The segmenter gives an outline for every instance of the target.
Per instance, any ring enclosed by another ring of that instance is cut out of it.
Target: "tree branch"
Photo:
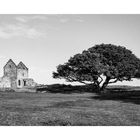
[[[86,85],[87,85],[89,84],[82,81],[76,81],[82,83]]]
[[[109,82],[109,84],[114,83],[115,83],[119,80],[117,78],[116,80]]]
[[[78,82],[82,83],[86,85],[87,85],[89,84],[85,82],[78,79],[75,79],[71,77],[67,77],[67,80],[71,82]]]
[[[98,83],[101,84],[103,80],[103,79],[100,75],[99,78],[101,78],[101,81]]]

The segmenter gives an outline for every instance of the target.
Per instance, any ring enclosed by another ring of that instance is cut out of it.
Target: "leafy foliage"
[[[139,59],[129,50],[124,47],[110,44],[100,44],[83,51],[81,54],[77,54],[70,58],[67,63],[58,66],[57,68],[57,72],[53,72],[53,77],[56,78],[63,78],[67,80],[65,81],[72,82],[78,82],[86,84],[93,84],[100,88],[100,89],[104,89],[108,84],[118,82],[116,81],[121,81],[125,80],[129,81],[133,78],[137,77],[136,75],[138,72],[140,68],[140,59]]]

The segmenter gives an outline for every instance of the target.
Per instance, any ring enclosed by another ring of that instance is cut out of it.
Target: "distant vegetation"
[[[90,85],[78,85],[80,86],[76,85],[72,85],[58,84],[51,84],[53,85],[40,86],[36,88],[37,92],[43,92],[58,93],[74,93],[74,92],[76,93],[81,92],[79,93],[84,92],[96,92],[97,90],[97,89],[95,86],[93,89],[93,85],[88,84]]]
[[[68,62],[58,66],[56,72],[53,72],[53,78],[57,78],[62,79],[62,78],[69,82],[78,82],[82,83],[86,85],[90,84],[90,88],[92,84],[93,85],[93,89],[97,88],[99,92],[104,91],[108,84],[116,83],[118,81],[131,81],[132,78],[139,78],[140,76],[140,59],[135,56],[131,51],[122,46],[118,46],[110,44],[100,44],[83,51],[84,52],[75,55],[68,60]]]

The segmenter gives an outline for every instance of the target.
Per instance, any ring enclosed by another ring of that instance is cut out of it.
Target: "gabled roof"
[[[17,67],[13,60],[11,59],[10,58],[4,67],[4,69],[7,65],[8,64],[11,62],[15,67]]]
[[[23,62],[21,62],[17,65],[17,69],[23,69],[28,70],[28,69]]]

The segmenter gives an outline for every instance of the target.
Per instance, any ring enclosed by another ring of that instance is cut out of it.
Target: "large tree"
[[[138,71],[139,71],[140,67],[140,59],[139,59],[129,50],[124,47],[110,44],[100,44],[83,51],[82,53],[77,54],[70,58],[67,62],[62,65],[58,65],[57,70],[57,72],[53,72],[53,77],[56,78],[63,78],[67,80],[65,81],[72,82],[78,82],[86,84],[92,84],[97,86],[99,90],[104,90],[108,84],[114,83],[118,81],[125,81],[123,80],[129,81],[133,78],[135,78]]]

